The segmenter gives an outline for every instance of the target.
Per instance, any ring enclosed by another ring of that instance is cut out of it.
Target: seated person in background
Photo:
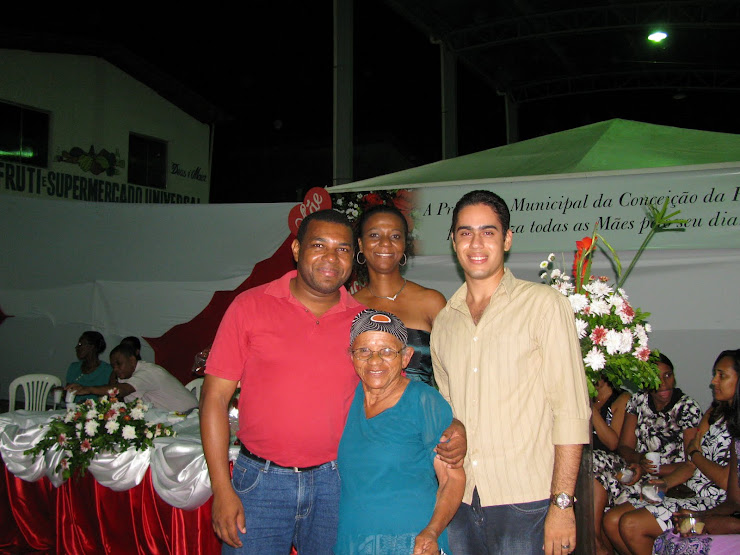
[[[734,394],[728,410],[723,413],[728,432],[732,439],[730,443],[730,458],[728,469],[726,499],[715,507],[705,511],[697,511],[691,506],[683,506],[677,513],[693,512],[705,526],[701,534],[685,536],[680,530],[667,530],[655,540],[652,552],[656,555],[694,554],[699,555],[726,555],[740,553],[740,467],[738,463],[738,450],[740,446],[740,390],[738,378],[740,374],[740,349],[722,352],[715,365],[715,376],[712,383],[716,399],[718,393],[724,396],[728,394],[732,384],[727,382],[735,381]],[[707,442],[701,441],[701,452],[697,448],[689,453],[688,457],[697,468],[707,467],[708,460],[704,448]]]
[[[81,335],[75,348],[75,352],[78,360],[69,365],[66,375],[66,385],[65,389],[69,390],[71,385],[75,384],[81,386],[95,386],[108,384],[113,374],[111,365],[99,359],[99,355],[106,350],[106,343],[102,335],[96,331],[85,331]],[[92,394],[79,395],[75,397],[75,402],[81,402],[87,399],[95,399],[98,395]]]
[[[602,377],[597,384],[597,396],[592,402],[593,451],[592,455],[593,475],[600,476],[608,471],[616,473],[623,463],[616,451],[626,411],[626,406],[631,394],[615,387],[606,379]],[[609,553],[608,541],[603,534],[602,527],[602,518],[608,503],[607,491],[595,479],[594,488],[594,526],[596,542],[596,554]]]
[[[131,346],[134,351],[135,356],[137,360],[141,360],[141,354],[140,356],[141,348],[141,342],[138,337],[132,336],[127,336],[121,340],[120,344],[125,344]]]
[[[635,509],[642,496],[642,489],[653,479],[666,477],[678,469],[684,462],[688,451],[687,447],[697,434],[697,429],[702,416],[701,409],[697,402],[677,388],[673,365],[669,358],[661,353],[657,366],[660,378],[660,387],[655,391],[642,392],[632,395],[627,405],[625,417],[620,436],[618,451],[626,466],[635,473],[630,483],[621,483],[616,478],[616,474],[608,472],[596,477],[599,482],[607,491],[614,507],[603,516],[603,528],[610,543],[618,553],[632,553],[625,543],[620,522],[622,515]],[[649,452],[659,453],[659,464],[658,468],[645,456]]]
[[[198,406],[198,402],[192,392],[188,391],[183,384],[163,368],[157,365],[143,361],[137,361],[135,351],[130,345],[122,344],[111,350],[110,358],[113,368],[118,380],[115,385],[119,390],[119,395],[126,403],[139,398],[152,407],[169,411],[186,412]],[[106,394],[111,385],[91,387],[77,386],[77,392],[84,394],[91,393],[99,395]]]

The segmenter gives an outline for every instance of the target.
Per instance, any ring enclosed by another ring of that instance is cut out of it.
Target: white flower
[[[145,433],[145,435],[148,439],[152,439],[154,436],[154,434],[150,431],[152,430],[147,429]]]
[[[132,440],[136,438],[136,431],[134,427],[134,426],[129,425],[125,425],[122,430],[122,435],[124,439]]]
[[[651,333],[652,332],[652,328],[651,325],[646,323],[644,326],[644,328],[647,333]]]
[[[93,408],[86,413],[86,420],[91,420],[97,418],[98,414],[97,410]]]
[[[548,261],[547,260],[540,262],[540,268],[542,269],[546,269],[548,265]]]
[[[121,408],[126,408],[126,404],[122,402],[118,401],[118,402],[112,404],[110,408],[113,410],[118,410]]]
[[[84,426],[85,432],[88,436],[94,436],[97,431],[99,424],[96,420],[90,420],[86,422]]]
[[[607,301],[611,307],[612,306],[616,308],[617,309],[622,306],[625,301],[623,297],[618,294],[614,294],[610,296],[609,296],[607,300]]]
[[[561,278],[564,281],[569,281],[571,279],[569,275],[565,274],[563,274]]]
[[[543,272],[540,274],[540,278],[542,279],[546,279],[548,276],[547,272]]]
[[[82,424],[81,422],[77,422],[75,425],[75,429],[79,431],[80,430],[82,430]]]
[[[584,364],[589,367],[596,371],[602,370],[605,366],[606,362],[605,358],[602,352],[598,348],[594,347],[586,355],[583,360]]]
[[[342,206],[343,204],[343,200],[340,196],[340,198],[337,198],[335,202],[337,206]]]
[[[594,296],[594,297],[601,298],[606,296],[612,292],[612,288],[607,284],[598,280],[585,284],[583,288]]]
[[[648,336],[644,326],[640,324],[636,324],[634,328],[633,333],[638,342],[639,346],[643,347],[647,346],[648,340]]]
[[[132,408],[130,412],[130,415],[133,420],[140,420],[144,419],[144,410],[137,406],[133,408]]]
[[[561,276],[561,270],[557,268],[554,268],[551,273],[551,277],[554,279],[556,279]]]
[[[549,262],[553,262],[555,261],[555,257],[554,253],[550,253],[547,258]]]
[[[587,335],[588,327],[588,323],[580,318],[576,318],[575,321],[577,331],[579,339],[583,339]]]
[[[108,434],[112,435],[113,434],[119,429],[120,425],[118,421],[114,420],[108,420],[106,424],[105,423],[105,428]]]
[[[590,307],[590,314],[595,315],[605,315],[610,313],[610,308],[608,304],[604,299],[598,299],[591,302]]]
[[[619,349],[619,353],[631,353],[633,346],[633,336],[631,330],[627,329],[623,329],[621,333],[621,341]]]
[[[619,352],[622,344],[622,333],[612,329],[609,329],[607,332],[603,341],[603,344],[608,354],[613,355]]]
[[[72,422],[75,412],[70,410],[68,410],[65,415],[63,420],[64,420],[65,423],[69,423]]]
[[[585,295],[581,294],[573,294],[568,297],[568,301],[569,300],[574,313],[578,313],[584,309],[588,304],[588,299]]]

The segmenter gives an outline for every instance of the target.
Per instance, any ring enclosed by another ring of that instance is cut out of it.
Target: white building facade
[[[140,203],[208,203],[210,186],[213,133],[213,122],[188,112],[106,59],[97,56],[9,49],[0,50],[0,194],[42,198],[105,202]],[[182,95],[192,100],[193,94],[183,89]],[[165,82],[161,73],[152,82]]]

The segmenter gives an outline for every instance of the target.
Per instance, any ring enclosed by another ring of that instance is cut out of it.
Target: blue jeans
[[[276,467],[269,462],[259,463],[240,454],[233,467],[232,484],[244,507],[247,533],[238,535],[244,545],[238,550],[223,543],[222,554],[288,555],[293,543],[301,555],[325,555],[332,552],[332,548],[336,540],[339,508],[340,480],[336,462],[329,462],[313,470],[302,472]]]
[[[544,541],[544,523],[550,503],[549,499],[519,504],[481,507],[479,495],[475,488],[471,505],[462,504],[448,526],[448,532],[450,547],[454,555],[514,554],[519,555],[542,554]]]

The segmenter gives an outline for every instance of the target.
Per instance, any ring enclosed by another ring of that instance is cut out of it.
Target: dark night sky
[[[237,15],[222,10],[155,14],[119,10],[114,17],[103,11],[77,10],[72,13],[46,8],[33,19],[15,18],[15,27],[67,34],[120,44],[148,60],[233,116],[233,121],[217,125],[211,181],[211,202],[296,201],[300,190],[331,184],[333,25],[332,3],[278,2],[251,2]],[[355,179],[361,179],[420,164],[433,162],[441,158],[440,120],[439,47],[384,4],[377,2],[355,2]],[[520,140],[617,117],[683,127],[740,133],[738,118],[728,117],[729,103],[736,96],[695,92],[678,101],[669,90],[637,93],[602,93],[539,101],[523,105],[520,112]],[[504,100],[463,66],[458,68],[459,154],[465,154],[505,144]],[[389,149],[379,149],[376,145],[391,145],[395,158],[388,157]]]

